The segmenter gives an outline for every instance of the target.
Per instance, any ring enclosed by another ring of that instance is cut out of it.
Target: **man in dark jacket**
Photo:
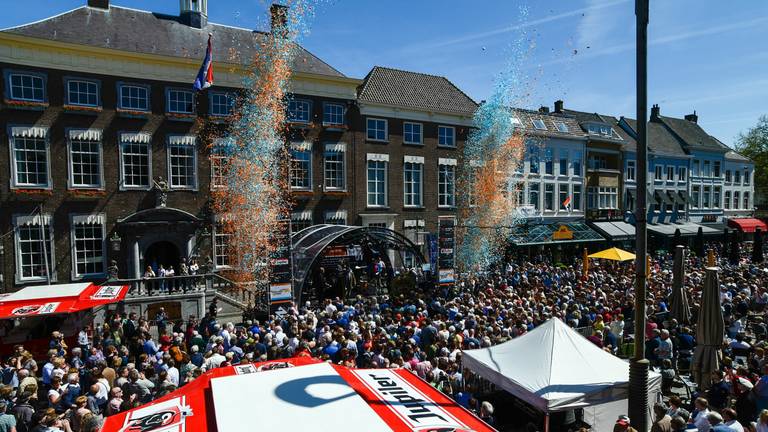
[[[15,405],[14,405],[12,414],[13,414],[16,420],[16,428],[17,432],[29,432],[32,428],[32,418],[35,412],[35,410],[29,402],[32,394],[28,392],[20,394]]]

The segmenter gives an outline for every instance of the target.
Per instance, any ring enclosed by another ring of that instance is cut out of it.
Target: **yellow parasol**
[[[625,251],[621,249],[615,247],[595,253],[588,256],[589,258],[600,259],[605,259],[617,261],[627,261],[635,259],[635,255],[633,253]]]

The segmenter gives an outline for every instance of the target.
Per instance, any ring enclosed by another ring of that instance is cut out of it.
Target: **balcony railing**
[[[126,279],[122,279],[115,281],[129,286],[127,298],[148,297],[157,297],[181,294],[213,294],[217,293],[245,306],[261,309],[268,306],[267,288],[264,284],[235,282],[215,273],[197,275],[165,277]]]

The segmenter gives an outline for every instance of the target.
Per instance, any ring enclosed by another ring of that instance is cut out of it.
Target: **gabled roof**
[[[206,52],[208,33],[212,34],[214,61],[248,64],[253,60],[261,42],[265,40],[267,33],[217,24],[209,23],[200,30],[181,23],[179,17],[110,5],[108,10],[84,6],[65,13],[32,23],[2,30],[2,32],[55,41],[137,53],[196,59],[202,59]],[[299,45],[292,69],[298,72],[343,77],[341,73]]]
[[[610,115],[586,112],[564,109],[562,115],[572,117],[578,121],[581,126],[583,131],[587,134],[589,139],[613,143],[621,144],[623,151],[635,151],[636,145],[635,140],[618,125],[618,119]],[[609,137],[601,135],[590,134],[588,130],[588,123],[604,124],[610,126],[618,137]]]
[[[406,71],[377,66],[368,73],[358,91],[358,98],[360,102],[403,107],[419,110],[451,114],[456,114],[471,117],[478,107],[477,103],[468,96],[445,77]]]
[[[678,157],[688,157],[688,155],[684,150],[681,143],[663,124],[656,122],[649,122],[647,126],[648,142],[649,152],[659,155]],[[621,117],[631,129],[630,134],[634,137],[636,137],[637,120]]]
[[[658,116],[659,121],[671,129],[680,139],[687,150],[693,150],[719,152],[725,153],[728,149],[724,145],[705,132],[697,123],[688,120],[662,116]]]
[[[512,115],[520,120],[520,124],[515,126],[521,128],[526,134],[549,137],[554,137],[584,139],[586,135],[582,130],[578,122],[572,117],[537,111],[518,108],[512,108]],[[546,130],[535,129],[534,120],[540,120],[544,123]],[[563,132],[558,129],[558,122],[566,125],[567,131]]]
[[[725,153],[725,158],[726,160],[742,162],[750,163],[754,163],[752,160],[732,150],[730,150]]]

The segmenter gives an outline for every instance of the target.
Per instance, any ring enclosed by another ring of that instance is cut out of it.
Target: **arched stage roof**
[[[359,244],[365,241],[370,241],[375,244],[386,245],[387,249],[408,250],[415,254],[423,264],[424,260],[419,247],[402,234],[386,228],[339,225],[320,224],[308,227],[293,234],[291,239],[292,247],[294,288],[296,299],[300,301],[304,286],[316,261],[328,246],[342,244]]]

